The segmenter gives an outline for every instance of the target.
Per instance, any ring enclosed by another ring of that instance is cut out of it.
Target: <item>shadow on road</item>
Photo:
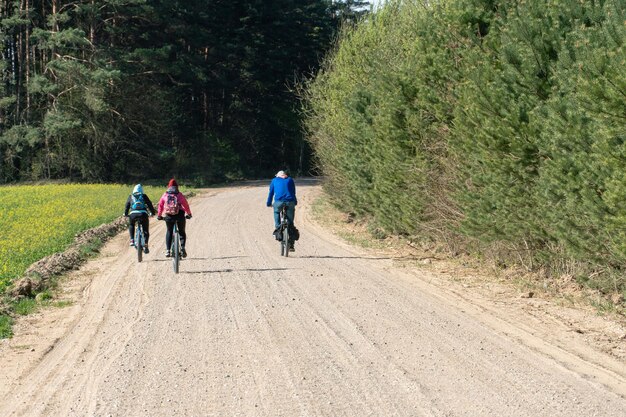
[[[144,262],[172,262],[172,258],[168,258],[162,257],[164,258],[156,259],[144,260]],[[210,258],[192,257],[189,257],[185,258],[181,258],[181,262],[182,261],[188,260],[186,261],[195,260],[202,260],[221,259],[219,258]]]
[[[291,268],[262,268],[258,269],[254,268],[234,269],[226,268],[228,269],[212,270],[188,271],[180,271],[184,274],[206,274],[219,273],[240,272],[256,272],[279,271],[288,270]]]
[[[319,259],[355,259],[378,260],[385,260],[400,259],[402,258],[384,257],[372,257],[350,256],[332,256],[328,255],[324,256],[312,256],[308,255],[308,256],[304,255],[306,256],[299,256],[300,258]]]

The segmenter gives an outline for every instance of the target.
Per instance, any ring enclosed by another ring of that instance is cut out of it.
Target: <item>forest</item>
[[[502,266],[517,265],[555,279],[585,284],[623,300],[626,295],[626,100],[626,0],[458,0],[426,2],[407,0],[394,0],[365,19],[355,28],[342,31],[338,48],[329,55],[317,77],[307,83],[305,112],[308,135],[325,178],[327,192],[339,206],[368,221],[376,235],[396,234],[455,253],[476,253]]]
[[[311,151],[303,137],[296,84],[315,73],[324,54],[332,48],[339,28],[354,22],[369,9],[364,1],[298,0],[0,0],[0,38],[2,42],[0,105],[0,183],[56,179],[119,182],[174,175],[202,184],[233,178],[261,176],[285,166],[296,172],[309,172]]]

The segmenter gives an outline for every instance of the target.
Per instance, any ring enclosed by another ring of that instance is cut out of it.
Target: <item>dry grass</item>
[[[313,216],[316,221],[350,244],[391,256],[398,267],[416,267],[444,274],[451,280],[470,286],[498,286],[498,291],[519,297],[535,297],[549,300],[563,306],[594,309],[598,314],[615,316],[619,321],[626,320],[626,305],[622,296],[618,293],[607,295],[600,291],[584,285],[576,277],[576,271],[581,272],[583,267],[569,264],[567,270],[531,270],[526,263],[503,262],[488,253],[484,255],[472,255],[463,251],[453,250],[448,246],[431,242],[414,242],[398,236],[375,237],[369,227],[367,219],[356,219],[352,216],[337,209],[323,194],[313,204]],[[494,247],[494,253],[499,251]]]

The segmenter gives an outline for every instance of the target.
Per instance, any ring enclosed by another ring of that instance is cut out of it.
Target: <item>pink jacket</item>
[[[192,215],[189,205],[186,199],[182,193],[177,192],[177,198],[180,205],[183,211],[188,215]],[[165,192],[159,200],[157,212],[157,216],[163,216],[164,207],[167,199],[168,192]]]

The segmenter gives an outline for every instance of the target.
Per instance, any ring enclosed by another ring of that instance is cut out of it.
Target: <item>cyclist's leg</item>
[[[128,229],[131,241],[132,240],[134,239],[135,227],[133,216],[134,215],[130,214],[128,220]]]
[[[185,246],[186,240],[186,220],[184,216],[185,215],[181,215],[179,219],[177,219],[178,228],[180,236],[181,245],[184,249]]]
[[[179,234],[180,235],[181,251],[181,255],[183,258],[187,257],[187,254],[185,246],[186,242],[186,220],[184,216],[184,214],[180,213],[180,217],[177,221]]]
[[[290,227],[294,225],[295,213],[295,202],[290,201],[286,203],[287,207],[287,216]]]
[[[141,214],[137,213],[133,213],[129,215],[129,227],[130,239],[133,244],[134,244],[134,239],[136,224],[137,220],[140,218]]]
[[[171,218],[166,218],[166,221],[165,219],[167,229],[166,234],[166,249],[169,253],[171,247],[173,231],[175,220]]]
[[[280,201],[276,201],[273,203],[274,213],[274,217],[275,229],[278,229],[280,225],[280,211],[285,202]]]
[[[147,213],[143,213],[140,219],[144,232],[144,242],[147,247],[149,240],[149,218]]]

